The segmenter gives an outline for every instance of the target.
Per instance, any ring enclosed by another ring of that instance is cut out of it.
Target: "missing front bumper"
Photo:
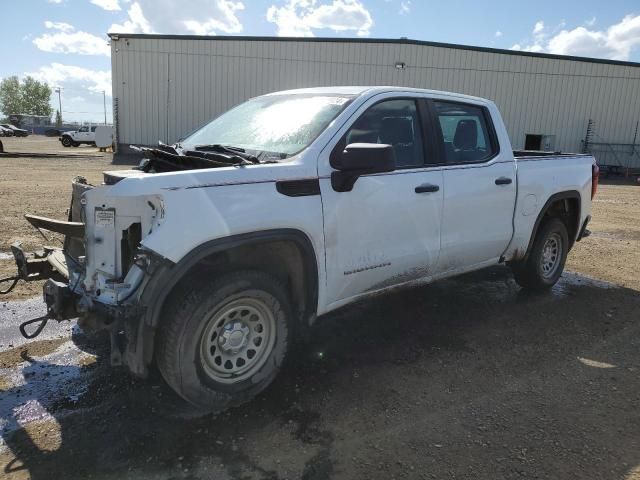
[[[16,264],[16,274],[10,277],[0,279],[0,285],[7,284],[11,285],[5,289],[0,289],[0,294],[7,294],[11,292],[17,283],[21,280],[27,282],[38,281],[53,278],[61,281],[70,278],[65,256],[61,249],[50,247],[45,247],[41,252],[36,252],[28,258],[21,247],[21,243],[17,242],[10,247]]]

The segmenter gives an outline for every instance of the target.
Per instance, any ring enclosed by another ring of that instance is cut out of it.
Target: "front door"
[[[511,150],[502,151],[499,146],[488,110],[484,107],[471,104],[435,100],[432,105],[437,120],[436,126],[439,130],[439,141],[447,164],[443,171],[445,192],[443,210],[441,251],[438,270],[444,272],[468,268],[497,260],[509,244],[513,230],[512,222],[516,195],[516,177],[515,164]]]
[[[340,192],[333,189],[329,175],[321,175],[320,185],[324,212],[327,283],[327,304],[329,309],[365,293],[429,276],[437,262],[440,248],[440,227],[443,196],[442,170],[427,163],[434,157],[432,145],[426,145],[423,132],[424,104],[416,97],[395,98],[387,94],[372,99],[360,109],[349,124],[344,126],[339,135],[338,150],[351,143],[372,143],[391,144],[394,148],[397,168],[393,172],[359,176],[351,191]]]
[[[78,131],[78,135],[77,137],[78,141],[86,141],[88,140],[89,132],[89,127],[85,126],[81,127]]]

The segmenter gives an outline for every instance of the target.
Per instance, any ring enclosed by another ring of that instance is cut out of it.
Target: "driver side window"
[[[372,106],[356,120],[344,137],[345,145],[356,143],[369,143],[388,144],[393,146],[396,159],[397,168],[419,167],[424,165],[424,153],[421,127],[416,102],[412,99],[394,99],[380,102]]]

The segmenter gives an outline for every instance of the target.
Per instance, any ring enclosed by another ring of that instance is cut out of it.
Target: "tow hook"
[[[24,322],[19,326],[20,334],[27,339],[32,339],[37,337],[43,330],[50,319],[49,314]],[[26,327],[32,324],[40,321],[40,325],[31,333],[27,333]]]
[[[25,338],[30,339],[36,338],[44,329],[49,320],[55,320],[59,322],[73,318],[77,314],[69,287],[65,284],[52,279],[48,279],[43,288],[43,294],[44,300],[47,306],[47,312],[45,315],[23,322],[19,327],[20,332]],[[27,327],[38,322],[40,324],[30,333],[27,331]]]
[[[13,276],[2,278],[0,278],[0,284],[7,283],[11,282],[11,285],[7,288],[3,290],[0,290],[0,295],[7,294],[11,292],[14,289],[18,282],[21,278],[18,274]]]

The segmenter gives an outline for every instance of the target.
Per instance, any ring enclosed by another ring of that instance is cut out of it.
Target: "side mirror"
[[[367,173],[389,172],[395,170],[395,155],[393,147],[387,144],[367,143],[353,143],[346,146],[343,152],[334,161],[334,168],[343,171],[357,171],[362,174]]]
[[[332,173],[331,178],[332,186],[335,191],[342,192],[351,191],[357,179],[362,175],[374,173],[389,172],[395,170],[396,166],[395,152],[392,146],[387,144],[361,143],[353,143],[345,147],[343,151],[334,156],[331,160],[331,164],[337,171]]]

